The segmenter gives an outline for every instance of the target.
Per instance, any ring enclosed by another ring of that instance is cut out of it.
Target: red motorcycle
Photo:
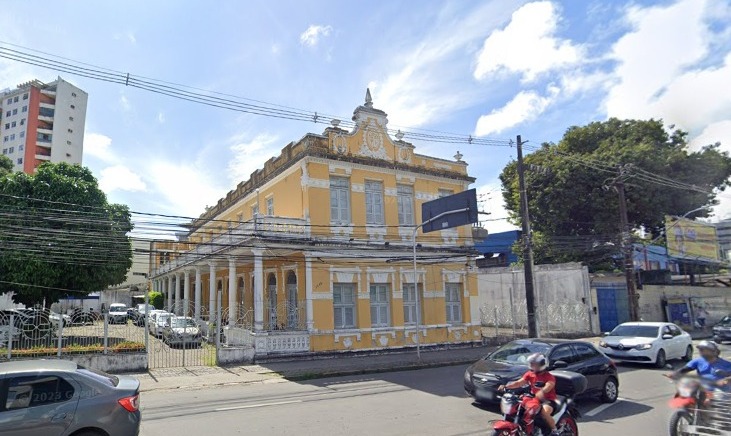
[[[523,388],[509,390],[501,396],[500,408],[504,418],[493,423],[493,436],[536,436],[549,435],[551,430],[541,417],[541,402]],[[572,398],[585,390],[587,381],[583,375],[566,371],[556,371],[551,373],[557,378],[557,406],[552,415],[560,434],[567,436],[578,436],[579,432],[576,420],[580,415]],[[568,385],[570,389],[564,389]]]
[[[675,436],[716,434],[729,434],[731,430],[731,395],[720,390],[707,381],[692,377],[683,377],[676,381],[676,393],[669,403],[670,407],[675,409],[670,419],[669,426],[669,436]]]

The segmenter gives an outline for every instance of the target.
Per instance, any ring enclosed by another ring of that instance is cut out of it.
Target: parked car
[[[660,368],[665,367],[668,360],[679,359],[690,361],[693,356],[692,336],[673,323],[655,322],[627,322],[619,325],[613,330],[605,335],[604,339],[598,344],[607,356],[617,361],[622,361],[644,363],[651,363]]]
[[[125,324],[129,318],[127,305],[119,303],[114,303],[109,305],[108,320],[109,324]]]
[[[157,310],[151,304],[147,304],[143,303],[142,304],[138,304],[135,308],[136,309],[138,313],[144,316],[148,315],[152,310]]]
[[[497,387],[518,379],[529,370],[527,359],[532,353],[542,353],[548,358],[550,370],[560,369],[581,374],[587,379],[587,387],[581,396],[598,396],[603,401],[609,403],[616,401],[619,393],[619,379],[617,369],[613,361],[599,351],[591,343],[580,341],[571,341],[556,339],[525,339],[511,342],[499,348],[467,368],[464,374],[464,387],[467,393],[479,403],[499,402]]]
[[[138,435],[141,418],[139,408],[139,381],[129,376],[114,376],[82,367],[71,361],[63,360],[27,360],[0,363],[0,398],[5,399],[0,410],[0,434],[6,436],[37,435],[100,435],[117,436]]]
[[[48,316],[49,316],[50,321],[54,323],[54,325],[58,327],[59,325],[65,327],[71,325],[71,318],[69,315],[56,313],[57,312],[50,311]]]
[[[28,318],[26,314],[14,309],[7,309],[3,310],[0,310],[0,343],[7,343],[8,338],[11,337],[13,341],[17,342],[20,338],[22,333],[24,324]]]
[[[202,345],[202,334],[194,319],[190,317],[176,316],[170,316],[165,323],[162,334],[164,342],[170,346],[174,345],[189,346],[187,345],[198,346]]]
[[[720,344],[724,341],[731,341],[731,315],[728,315],[716,324],[713,327],[713,338],[715,342]]]
[[[167,321],[170,317],[174,316],[173,314],[163,310],[155,310],[151,312],[150,317],[148,323],[148,328],[151,334],[157,337],[161,337],[162,333]]]

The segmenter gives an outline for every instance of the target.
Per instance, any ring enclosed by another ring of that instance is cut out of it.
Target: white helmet
[[[705,349],[709,350],[713,352],[717,355],[720,355],[720,348],[718,347],[716,343],[707,340],[703,340],[698,343],[697,348],[698,349],[700,350]]]
[[[539,353],[534,353],[529,356],[527,360],[529,366],[536,364],[538,365],[538,373],[546,370],[548,365],[547,358],[543,354]]]

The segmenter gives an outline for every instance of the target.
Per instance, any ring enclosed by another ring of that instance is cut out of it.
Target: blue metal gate
[[[602,332],[606,332],[610,331],[620,324],[629,320],[629,306],[626,285],[621,283],[605,283],[596,285],[598,309],[600,322],[600,328]]]

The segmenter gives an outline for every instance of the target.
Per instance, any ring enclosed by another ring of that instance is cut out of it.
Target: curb
[[[357,375],[374,374],[392,372],[410,371],[415,370],[461,365],[474,363],[475,358],[465,358],[456,360],[439,362],[428,362],[404,364],[386,367],[345,370],[324,371],[316,372],[301,372],[288,375],[284,372],[274,372],[287,380],[294,381],[301,381],[325,378]]]

